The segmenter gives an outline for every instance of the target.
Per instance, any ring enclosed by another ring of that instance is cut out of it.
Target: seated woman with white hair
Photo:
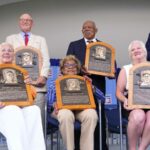
[[[129,150],[136,150],[138,145],[138,150],[146,150],[146,149],[150,143],[150,110],[139,109],[135,109],[129,110],[128,105],[128,99],[124,94],[125,91],[128,91],[129,87],[128,83],[129,77],[129,72],[130,68],[134,66],[143,62],[146,62],[147,54],[147,50],[146,52],[145,44],[141,41],[137,41],[137,40],[131,42],[128,48],[129,54],[129,56],[131,60],[131,64],[123,66],[122,70],[121,70],[118,78],[116,94],[117,98],[122,102],[125,109],[126,110],[127,110],[128,117],[128,121],[127,132],[128,138]],[[138,141],[139,142],[139,146],[138,143]]]
[[[4,102],[0,102],[0,131],[6,138],[7,142],[8,150],[45,150],[45,144],[42,126],[41,117],[41,113],[39,107],[34,105],[30,106],[23,107],[19,107],[15,105],[11,105],[5,106]],[[0,46],[0,59],[2,64],[10,64],[13,62],[14,56],[14,51],[13,46],[7,43],[2,43]]]

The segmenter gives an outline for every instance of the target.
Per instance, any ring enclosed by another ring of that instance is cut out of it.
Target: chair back
[[[46,94],[47,102],[47,133],[49,134],[54,133],[57,129],[58,131],[58,128],[59,124],[57,120],[52,117],[51,118],[52,107],[54,100],[56,100],[55,84],[55,81],[60,74],[59,63],[59,59],[51,59],[50,61],[51,65],[50,68],[50,72],[49,76],[47,80],[47,96]]]

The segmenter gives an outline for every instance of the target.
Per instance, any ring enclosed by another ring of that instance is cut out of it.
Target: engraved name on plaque
[[[63,108],[72,109],[79,109],[81,110],[87,108],[95,108],[95,104],[94,100],[90,83],[87,81],[85,81],[83,77],[75,75],[67,75],[65,76],[59,77],[56,81],[56,88],[57,104],[59,109]]]
[[[27,46],[23,47],[20,47],[16,49],[15,50],[15,63],[20,66],[27,70],[28,71],[30,76],[33,79],[31,80],[36,80],[38,78],[40,70],[41,70],[42,57],[41,56],[40,50]]]
[[[106,76],[114,77],[115,65],[114,66],[115,60],[115,49],[110,45],[106,43],[102,42],[95,42],[87,45],[86,54],[85,65],[88,70],[89,73],[94,74]]]
[[[31,93],[30,85],[26,85],[24,82],[24,78],[26,74],[27,76],[27,71],[14,64],[1,64],[0,67],[0,101],[5,103],[6,105],[10,105],[10,104],[14,105],[23,106],[31,105],[33,103],[33,99]]]
[[[129,108],[140,108],[149,109],[150,107],[150,63],[142,63],[137,65],[136,65],[130,69],[129,78],[129,100],[128,104]]]

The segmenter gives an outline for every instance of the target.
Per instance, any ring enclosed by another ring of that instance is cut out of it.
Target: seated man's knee
[[[61,121],[65,122],[63,121],[68,122],[68,121],[74,123],[75,119],[74,115],[72,111],[67,109],[61,109],[60,111],[59,109],[58,116],[57,114],[59,122],[63,122]]]
[[[93,121],[91,120],[96,121],[98,120],[98,116],[96,110],[92,109],[87,109],[86,112],[87,110],[85,118],[86,116],[87,119]]]

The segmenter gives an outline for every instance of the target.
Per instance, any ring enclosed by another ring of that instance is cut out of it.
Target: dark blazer
[[[67,55],[71,55],[70,54],[77,56],[75,57],[78,58],[83,66],[85,61],[86,48],[86,44],[84,38],[81,39],[76,41],[71,42],[68,48]]]
[[[147,60],[150,61],[150,32],[146,43],[147,55]]]
[[[67,51],[67,55],[70,55],[71,54],[76,56],[80,61],[83,66],[85,63],[86,48],[86,44],[84,38],[81,39],[76,41],[71,42],[69,46]],[[92,79],[93,86],[94,85],[100,89],[104,94],[105,92],[105,78],[104,76],[96,75],[92,75],[88,76]],[[98,39],[97,41],[99,41]]]

